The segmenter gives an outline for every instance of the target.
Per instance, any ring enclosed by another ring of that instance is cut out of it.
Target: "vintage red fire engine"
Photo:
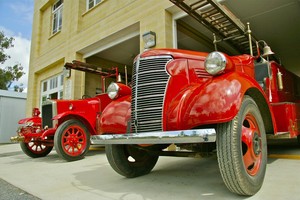
[[[274,61],[268,61],[261,57],[258,43],[258,56],[246,55],[230,56],[217,51],[208,53],[171,49],[154,49],[146,51],[136,57],[133,67],[131,93],[128,86],[120,83],[112,83],[108,88],[108,95],[113,101],[102,111],[100,127],[101,135],[95,135],[91,136],[93,143],[105,144],[107,158],[111,166],[117,173],[130,178],[147,174],[153,169],[160,155],[168,155],[181,156],[187,154],[195,154],[208,155],[217,151],[219,168],[224,181],[229,190],[240,195],[253,195],[261,188],[265,175],[267,160],[267,136],[294,138],[300,136],[300,78],[290,72]],[[185,151],[165,151],[170,144],[174,144]],[[264,41],[264,56],[267,57],[273,53]]]
[[[68,161],[72,161],[82,159],[88,151],[90,146],[90,135],[98,134],[99,130],[100,115],[103,110],[111,101],[107,94],[103,93],[92,97],[88,97],[84,96],[83,99],[77,100],[48,100],[43,103],[41,111],[42,117],[40,117],[40,110],[37,108],[33,108],[32,117],[23,119],[18,122],[21,125],[17,131],[18,135],[11,138],[11,142],[20,142],[20,146],[24,153],[33,158],[43,157],[49,154],[54,146],[59,156]],[[73,61],[73,63],[66,63],[65,67],[69,69],[73,69],[92,73],[100,75],[102,78],[102,82],[109,77],[118,77],[118,68],[111,68],[106,72],[93,66],[77,61]]]

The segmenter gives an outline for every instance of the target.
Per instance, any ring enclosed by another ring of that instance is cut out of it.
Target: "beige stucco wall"
[[[62,72],[64,63],[74,60],[85,61],[82,54],[79,53],[82,49],[98,42],[121,30],[134,24],[139,24],[140,31],[140,35],[147,31],[152,31],[156,32],[157,38],[157,47],[172,47],[173,40],[172,31],[172,14],[165,10],[173,5],[169,1],[153,0],[149,1],[141,0],[105,0],[90,10],[86,12],[86,0],[65,0],[63,6],[63,19],[61,31],[53,35],[51,33],[51,21],[52,5],[56,0],[41,0],[35,1],[34,17],[32,35],[32,40],[30,62],[27,105],[26,114],[30,115],[32,107],[40,107],[40,87],[41,81],[58,74]],[[85,86],[86,82],[84,73],[72,70],[72,74],[70,78],[65,80],[66,88],[73,87],[70,93],[72,98],[80,98],[85,92]],[[143,49],[143,41],[140,37],[140,49]]]

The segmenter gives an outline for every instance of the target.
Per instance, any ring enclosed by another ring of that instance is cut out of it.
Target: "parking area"
[[[0,178],[17,187],[41,199],[93,199],[152,200],[163,200],[170,199],[174,200],[191,199],[266,199],[299,199],[300,170],[300,148],[295,141],[288,140],[277,143],[273,143],[269,147],[269,156],[266,177],[262,188],[257,194],[251,197],[242,197],[231,193],[223,183],[218,167],[216,156],[204,159],[194,158],[160,157],[158,162],[152,172],[148,175],[132,179],[127,179],[115,173],[108,163],[106,159],[104,148],[100,146],[92,146],[85,159],[73,162],[66,162],[58,157],[54,149],[47,157],[35,159],[30,158],[21,151],[19,144],[10,144],[0,145]]]

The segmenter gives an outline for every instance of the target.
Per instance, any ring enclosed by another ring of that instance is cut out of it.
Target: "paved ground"
[[[1,187],[0,194],[0,200],[34,200],[38,200],[40,199],[32,195],[27,193],[27,192],[22,190],[15,186],[10,184],[2,179],[0,179],[0,189]]]
[[[223,183],[221,176],[218,169],[216,157],[205,159],[186,158],[160,157],[158,162],[153,171],[148,175],[132,179],[127,179],[115,173],[109,165],[107,161],[103,148],[99,148],[94,146],[85,159],[74,162],[66,162],[59,158],[54,150],[47,157],[43,158],[33,159],[26,156],[21,150],[18,144],[14,144],[0,145],[0,186],[1,188],[0,199],[61,199],[88,199],[113,200],[117,199],[128,200],[163,200],[170,199],[174,200],[193,199],[210,199],[214,200],[223,199],[260,199],[269,200],[286,199],[293,200],[299,199],[300,170],[300,150],[295,141],[289,141],[281,145],[272,145],[269,150],[269,157],[266,176],[262,189],[255,195],[251,197],[241,197],[229,192]],[[7,189],[3,189],[3,185],[7,186]]]

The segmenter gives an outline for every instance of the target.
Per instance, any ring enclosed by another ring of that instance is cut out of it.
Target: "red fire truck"
[[[133,66],[131,89],[126,85],[119,83],[112,83],[108,88],[108,95],[113,101],[104,109],[100,119],[100,129],[101,135],[94,135],[90,137],[94,143],[105,144],[107,158],[111,166],[117,173],[130,178],[148,174],[154,167],[160,155],[169,155],[180,156],[188,154],[200,154],[204,156],[216,152],[220,171],[224,182],[230,191],[242,195],[253,195],[261,188],[265,175],[267,160],[267,136],[274,137],[299,138],[300,132],[300,78],[287,70],[271,58],[273,53],[264,41],[255,40],[251,34],[250,28],[241,28],[240,24],[231,20],[232,26],[236,25],[238,35],[228,34],[226,38],[218,34],[222,41],[232,41],[233,46],[240,48],[246,38],[250,47],[250,55],[244,54],[233,56],[217,51],[209,53],[172,49],[155,49],[144,51],[135,58]],[[170,144],[174,144],[185,151],[165,151]],[[256,43],[255,55],[253,55],[252,42]],[[183,1],[173,1],[184,8]],[[218,8],[214,14],[218,13],[225,14]],[[221,24],[209,23],[215,28]],[[204,17],[204,22],[210,21],[209,17]],[[189,12],[197,11],[189,8]]]
[[[11,138],[11,142],[20,142],[21,148],[25,154],[33,158],[42,157],[47,156],[51,151],[54,145],[56,151],[60,157],[68,161],[75,161],[83,158],[88,151],[90,146],[90,136],[99,133],[100,124],[100,115],[104,108],[112,101],[103,90],[101,94],[91,97],[84,95],[82,99],[78,100],[60,100],[54,99],[45,101],[42,106],[41,111],[37,108],[33,108],[32,117],[21,119],[18,123],[21,125],[17,132],[17,136]],[[102,77],[102,86],[105,78],[112,77],[118,78],[118,68],[114,67],[106,71],[89,64],[76,61],[64,64],[67,69],[73,69],[96,74]],[[40,112],[43,115],[40,117]]]

